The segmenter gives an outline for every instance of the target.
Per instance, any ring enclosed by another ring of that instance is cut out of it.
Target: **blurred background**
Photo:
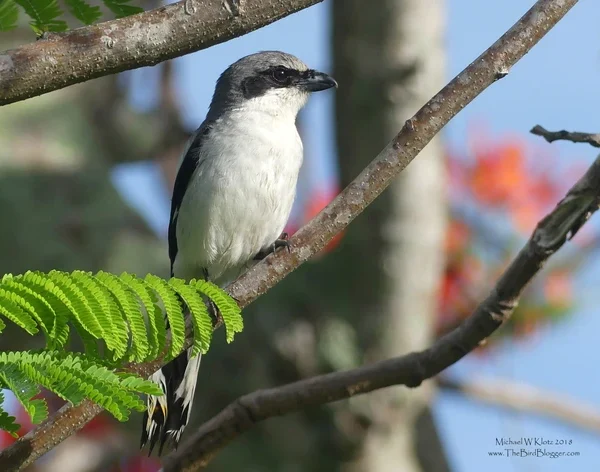
[[[294,232],[325,206],[387,143],[415,111],[525,13],[535,0],[329,0],[241,38],[164,64],[98,79],[0,109],[0,273],[21,273],[29,269],[99,270],[168,276],[167,231],[171,190],[183,144],[204,119],[217,77],[233,60],[259,50],[278,49],[295,54],[313,67],[332,73],[341,87],[334,93],[315,94],[298,120],[306,151],[298,195],[288,230]],[[244,393],[425,348],[471,313],[530,234],[538,220],[555,205],[595,156],[594,149],[567,143],[548,144],[527,133],[533,125],[598,133],[600,54],[600,2],[581,2],[503,80],[493,85],[454,119],[381,197],[320,255],[299,269],[245,311],[246,329],[230,346],[219,335],[203,361],[191,430]],[[600,463],[600,384],[598,369],[600,227],[595,219],[549,263],[528,290],[513,318],[486,344],[440,376],[415,390],[397,387],[264,422],[221,451],[208,471],[356,472],[595,471]],[[160,462],[138,454],[141,414],[122,425],[104,414],[37,463],[34,471],[157,471]],[[499,439],[567,440],[567,446],[546,446],[547,452],[569,452],[570,457],[508,457]],[[0,37],[0,49],[7,49],[35,39],[26,25]],[[17,330],[0,338],[2,350],[30,348]],[[14,401],[8,406],[23,424],[22,434],[32,426]],[[9,435],[0,437],[0,448],[12,443]],[[62,403],[48,396],[52,410]],[[147,10],[159,4],[143,0]]]

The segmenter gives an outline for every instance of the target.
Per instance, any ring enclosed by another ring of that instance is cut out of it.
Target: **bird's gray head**
[[[306,102],[310,93],[337,87],[336,81],[326,74],[310,69],[300,60],[292,55],[277,51],[265,51],[243,57],[226,69],[218,80],[209,113],[208,118],[216,118],[227,110],[246,107],[275,114],[289,114],[295,116]]]

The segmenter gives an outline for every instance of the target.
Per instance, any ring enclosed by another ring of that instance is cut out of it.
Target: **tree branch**
[[[551,143],[558,140],[566,140],[575,143],[586,143],[596,147],[600,147],[600,134],[596,134],[577,132],[568,132],[564,130],[552,132],[547,130],[540,125],[536,125],[529,131],[533,134],[543,137],[547,142]]]
[[[291,241],[294,250],[289,253],[280,253],[276,258],[269,258],[244,274],[228,287],[230,294],[244,307],[264,293],[300,265],[322,249],[334,236],[344,230],[347,225],[382,193],[399,173],[406,167],[441,129],[462,109],[494,82],[507,75],[511,67],[519,60],[576,4],[578,0],[539,0],[519,21],[480,56],[459,74],[405,123],[404,127],[367,167],[322,212],[295,234]],[[343,92],[343,81],[340,77],[340,87]]]
[[[503,380],[471,380],[464,382],[441,377],[437,383],[442,389],[462,394],[470,398],[496,406],[525,413],[531,413],[558,420],[570,425],[589,430],[596,433],[600,433],[600,411],[592,405],[583,404],[578,400],[560,395],[553,394],[528,385],[510,382]]]
[[[0,105],[12,103],[95,78],[145,66],[150,66],[169,59],[191,53],[248,33],[298,11],[324,1],[320,0],[244,0],[241,8],[233,10],[226,8],[232,0],[187,0],[124,18],[76,29],[63,34],[51,34],[48,39],[42,40],[0,53]],[[193,10],[184,7],[192,4]]]
[[[528,242],[505,271],[488,296],[476,309],[470,317],[465,320],[454,330],[437,341],[428,349],[343,372],[338,372],[314,377],[272,389],[257,391],[240,397],[197,430],[179,450],[165,458],[164,472],[179,471],[194,471],[204,468],[218,451],[238,436],[259,422],[271,417],[346,398],[394,385],[419,386],[423,381],[436,375],[465,356],[483,342],[511,316],[524,289],[545,263],[581,226],[598,207],[600,200],[600,155],[586,173],[571,189],[552,212],[540,221]]]
[[[243,308],[260,296],[320,250],[370,204],[417,155],[445,124],[492,83],[506,75],[511,67],[522,57],[576,4],[579,0],[538,0],[534,6],[506,33],[435,96],[412,118],[408,120],[401,131],[357,178],[325,209],[291,238],[292,249],[290,253],[283,251],[267,258],[244,274],[226,289]],[[0,471],[17,470],[29,464],[82,427],[101,410],[88,400],[76,407],[66,405],[52,418],[20,439],[11,447],[0,453]],[[511,310],[512,306],[489,306],[492,319],[485,315],[486,322],[468,321],[462,329],[476,329],[482,340],[499,326],[503,313]],[[467,353],[466,346],[447,346],[449,358],[441,355],[440,359],[459,359]],[[136,372],[142,375],[149,375],[162,365],[160,360],[136,366]],[[425,376],[412,373],[406,383],[416,386]],[[358,384],[353,393],[361,392],[360,388],[378,388],[371,384]],[[391,369],[395,365],[393,360],[383,362]],[[519,272],[514,282],[520,281],[525,275]],[[398,379],[398,373],[393,369],[393,378]],[[364,369],[357,374],[365,375]]]

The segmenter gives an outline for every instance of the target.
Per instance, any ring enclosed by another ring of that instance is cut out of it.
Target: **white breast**
[[[202,147],[200,163],[187,189],[179,212],[177,228],[178,253],[174,265],[175,276],[187,278],[202,277],[202,269],[206,269],[211,280],[222,284],[236,277],[250,260],[260,251],[268,247],[279,237],[288,219],[295,196],[297,179],[302,160],[302,144],[293,119],[284,119],[259,112],[237,110],[229,112],[214,124]]]

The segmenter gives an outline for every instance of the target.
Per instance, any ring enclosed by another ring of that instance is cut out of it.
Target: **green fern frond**
[[[113,12],[117,18],[120,18],[132,15],[138,13],[143,12],[143,8],[135,6],[129,5],[130,0],[103,0],[103,2],[109,10]]]
[[[59,32],[66,31],[68,27],[66,22],[57,18],[64,14],[57,0],[0,0],[0,31],[8,31],[17,27],[19,11],[17,4],[21,7],[31,19],[30,24],[37,36],[41,36],[44,32]],[[103,16],[99,6],[92,6],[85,0],[64,0],[70,13],[84,24],[89,25],[95,23]],[[143,12],[143,8],[129,4],[131,0],[102,0],[107,8],[118,18],[124,17]]]
[[[104,313],[96,313],[92,308],[93,302],[89,298],[89,292],[81,289],[75,278],[70,274],[58,271],[51,271],[48,275],[54,285],[53,292],[67,308],[69,318],[75,321],[91,336],[97,340],[105,339],[107,335],[107,328],[106,323],[102,324],[100,320],[104,318]],[[27,277],[30,273],[26,273],[23,278]]]
[[[11,390],[35,423],[44,419],[48,415],[45,401],[32,398],[38,394],[40,385],[74,404],[80,403],[84,398],[88,398],[103,407],[121,421],[126,420],[132,409],[142,411],[146,404],[138,397],[138,393],[161,394],[160,389],[153,382],[136,377],[131,374],[119,375],[83,355],[70,354],[54,351],[47,351],[36,353],[20,352],[0,353],[0,383]]]
[[[167,360],[176,357],[184,348],[186,318],[188,312],[193,326],[192,350],[194,354],[208,351],[214,326],[205,301],[210,299],[223,316],[229,342],[243,327],[240,309],[232,298],[213,284],[203,281],[186,282],[174,278],[166,281],[149,274],[143,279],[127,273],[118,276],[104,272],[94,275],[79,270],[70,274],[52,270],[49,274],[32,272],[17,276],[5,275],[0,281],[0,315],[33,336],[40,331],[45,335],[46,347],[42,352],[18,352],[0,353],[0,387],[12,390],[34,422],[43,420],[47,414],[46,402],[34,398],[42,386],[75,405],[87,398],[100,405],[120,420],[125,420],[131,410],[143,410],[145,406],[139,393],[158,395],[162,393],[155,384],[131,374],[113,371],[127,362],[151,361],[165,355]],[[85,352],[81,354],[63,352],[72,330],[84,341]],[[14,428],[0,408],[0,427]],[[172,341],[167,349],[167,321]],[[0,320],[0,331],[6,327],[4,320]]]
[[[69,276],[73,283],[73,287],[76,287],[81,295],[91,317],[95,319],[95,323],[99,328],[100,339],[104,339],[109,349],[113,351],[117,348],[117,342],[115,338],[113,326],[113,321],[111,317],[111,312],[108,308],[108,299],[103,296],[103,292],[97,285],[93,284],[91,275],[80,271],[75,271]]]
[[[76,18],[86,25],[89,25],[97,21],[102,15],[101,11],[99,6],[92,6],[83,0],[65,0],[69,10],[73,15]]]
[[[106,339],[108,348],[114,353],[114,358],[119,359],[123,358],[127,351],[129,340],[127,325],[125,318],[121,314],[116,298],[102,281],[88,273],[80,271],[76,271],[72,275],[81,284],[86,286],[89,294],[92,295],[97,303],[96,308],[99,315],[99,320],[101,324],[105,323],[107,327],[110,326],[110,339]]]
[[[194,332],[194,340],[192,346],[192,357],[200,353],[206,353],[209,347],[212,336],[212,321],[207,308],[203,299],[198,296],[198,291],[191,287],[185,284],[183,280],[174,278],[169,281],[169,285],[180,295],[190,311],[192,317]]]
[[[45,400],[41,399],[31,399],[30,402],[30,407],[29,409],[30,413],[30,417],[32,424],[39,424],[43,421],[48,417],[48,406]]]
[[[204,281],[192,281],[189,285],[180,279],[173,278],[167,282],[149,274],[144,280],[126,272],[119,277],[103,272],[94,275],[77,270],[71,274],[52,270],[50,273],[32,272],[17,276],[5,275],[0,282],[0,314],[33,335],[40,328],[46,337],[46,349],[52,350],[64,347],[68,341],[70,324],[84,341],[87,356],[99,359],[99,346],[104,346],[106,362],[114,362],[154,360],[164,353],[167,341],[165,319],[169,323],[172,339],[167,355],[174,358],[183,348],[185,337],[185,321],[184,312],[189,311],[194,328],[193,349],[195,353],[207,351],[212,337],[212,321],[205,303],[205,298],[211,299],[222,315],[227,332],[227,340],[231,341],[235,333],[240,332],[243,326],[240,308],[232,298],[212,283]],[[180,300],[185,303],[185,311]]]
[[[129,390],[135,392],[143,393],[149,395],[156,395],[158,396],[163,395],[163,392],[158,385],[153,382],[142,379],[136,375],[125,372],[118,372],[114,373],[120,378],[120,386]]]
[[[165,360],[174,359],[183,349],[185,338],[185,323],[183,319],[179,314],[183,310],[176,292],[170,286],[166,281],[154,275],[148,274],[145,278],[145,282],[157,293],[162,302],[171,333],[171,344]]]
[[[19,280],[14,280],[27,288],[29,292],[35,292],[48,303],[50,308],[46,317],[53,317],[52,324],[52,330],[49,334],[52,340],[52,347],[58,348],[64,346],[68,340],[68,330],[67,321],[70,316],[69,308],[65,304],[65,296],[57,286],[58,285],[46,275],[39,272],[28,272],[22,276]]]
[[[164,349],[166,340],[166,330],[164,318],[160,309],[155,303],[156,298],[151,290],[144,281],[130,274],[123,274],[120,279],[127,285],[129,289],[137,295],[147,315],[149,327],[148,333],[149,349],[147,360],[155,359]]]
[[[11,390],[17,399],[22,405],[31,418],[40,418],[39,410],[40,408],[39,400],[32,400],[32,398],[40,392],[38,385],[30,380],[27,376],[23,374],[15,364],[11,363],[5,363],[2,367],[2,372],[0,372],[0,382],[7,388]],[[15,361],[12,357],[10,362]]]
[[[23,309],[19,301],[21,299],[11,291],[8,291],[3,288],[0,288],[0,315],[2,315],[27,332],[28,334],[33,335],[39,332],[36,322],[29,312]],[[5,325],[2,321],[0,332],[4,330]]]
[[[0,31],[8,31],[16,28],[18,19],[18,8],[16,4],[13,0],[0,0]],[[0,421],[2,421],[1,411],[0,413]]]
[[[208,281],[203,280],[191,281],[196,287],[196,289],[203,293],[214,302],[222,316],[226,331],[226,338],[228,343],[233,341],[235,334],[243,331],[243,319],[241,315],[241,310],[233,298],[214,284]]]
[[[0,389],[0,430],[6,431],[14,437],[18,437],[17,433],[21,426],[15,422],[16,418],[10,415],[5,411],[4,406],[5,396],[4,398],[4,394]]]
[[[22,311],[16,315],[20,316],[23,311],[29,316],[22,319],[23,323],[28,322],[30,317],[42,330],[48,343],[52,343],[54,338],[53,333],[55,328],[56,318],[52,318],[52,315],[48,316],[48,310],[37,296],[35,291],[30,290],[21,283],[20,284],[18,279],[9,275],[5,275],[0,286],[0,298],[7,298],[6,306],[3,299],[1,303],[8,309],[10,305],[16,303]]]
[[[45,32],[59,32],[67,30],[67,25],[65,21],[55,19],[62,15],[62,11],[58,5],[57,0],[13,0],[24,9],[27,14],[31,18],[30,25],[38,36]]]
[[[130,350],[127,360],[141,362],[148,357],[149,346],[147,340],[146,324],[142,313],[139,308],[139,303],[136,294],[130,290],[128,285],[116,275],[100,271],[96,276],[114,296],[119,307],[121,315],[127,324],[131,335]]]

